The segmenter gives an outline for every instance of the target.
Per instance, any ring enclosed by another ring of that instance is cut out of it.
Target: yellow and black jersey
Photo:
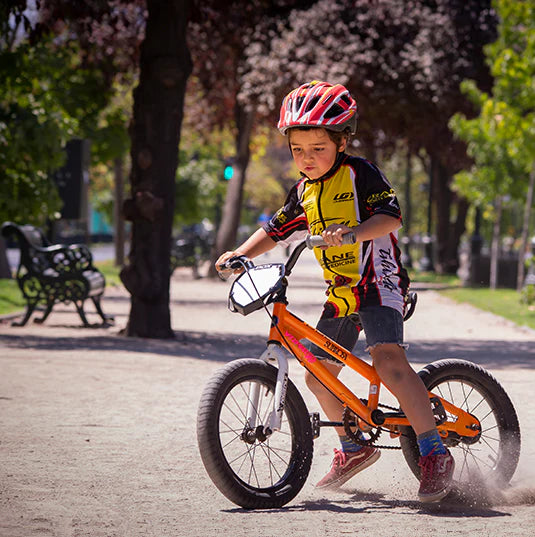
[[[354,228],[374,214],[385,214],[401,219],[401,211],[393,188],[379,169],[369,161],[341,153],[331,170],[320,179],[313,180],[303,177],[290,191],[284,205],[263,228],[274,241],[286,243],[301,240],[308,233],[319,235],[331,224],[343,224]],[[389,306],[403,313],[404,299],[409,287],[409,278],[400,261],[401,254],[398,245],[397,232],[370,241],[326,249],[315,248],[314,252],[324,272],[324,277],[328,286],[328,299],[325,305],[323,318],[346,316],[366,306],[377,305]]]

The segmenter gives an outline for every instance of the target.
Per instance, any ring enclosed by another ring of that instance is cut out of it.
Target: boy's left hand
[[[331,224],[323,231],[322,236],[325,242],[328,246],[326,247],[334,246],[338,246],[342,245],[342,236],[347,233],[354,232],[354,228],[352,228],[342,224]]]

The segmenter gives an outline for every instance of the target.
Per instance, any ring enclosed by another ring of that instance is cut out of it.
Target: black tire
[[[313,456],[313,439],[309,415],[305,403],[293,383],[288,379],[286,402],[281,431],[274,433],[263,441],[256,440],[248,444],[243,438],[242,434],[246,428],[245,417],[250,383],[259,383],[263,388],[258,410],[259,425],[264,424],[272,408],[278,369],[258,359],[242,359],[233,361],[217,372],[207,385],[201,397],[197,420],[197,437],[202,460],[208,474],[218,489],[232,502],[246,509],[278,508],[292,500],[302,488],[308,476]]]
[[[453,438],[445,440],[445,444],[450,450],[456,462],[454,479],[459,485],[483,482],[504,485],[508,483],[514,474],[519,460],[521,439],[518,419],[511,400],[501,385],[493,376],[480,366],[463,360],[449,359],[435,362],[426,366],[419,374],[428,389],[478,418],[482,428],[479,438],[472,443]],[[419,452],[415,434],[412,428],[404,428],[400,441],[404,456],[411,470],[418,479],[420,479]]]

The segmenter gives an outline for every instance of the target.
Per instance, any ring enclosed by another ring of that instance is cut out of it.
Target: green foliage
[[[475,103],[479,110],[479,116],[470,120],[462,114],[455,115],[450,122],[450,126],[457,136],[468,144],[468,154],[474,159],[474,165],[470,170],[459,173],[455,178],[456,188],[465,196],[477,204],[483,205],[492,201],[498,196],[508,195],[515,199],[521,199],[525,196],[528,172],[535,157],[535,62],[535,4],[520,0],[496,0],[495,5],[500,18],[499,36],[496,42],[486,47],[487,61],[495,78],[491,96],[478,90],[474,82],[466,81],[461,86],[466,95]]]
[[[224,163],[220,153],[219,145],[201,139],[190,131],[187,135],[187,140],[181,144],[176,179],[175,210],[174,225],[178,227],[184,225],[199,222],[205,217],[214,222],[218,206],[222,205],[225,189],[227,185],[222,179]]]
[[[22,214],[26,222],[42,225],[48,218],[54,218],[61,205],[51,174],[64,163],[65,156],[63,148],[69,139],[86,136],[95,124],[98,113],[104,107],[109,95],[99,71],[85,69],[80,63],[76,47],[70,43],[59,47],[51,40],[45,40],[35,44],[22,43],[13,49],[0,49],[0,146],[0,168],[2,172],[2,197],[0,201],[0,221],[20,219]]]
[[[529,306],[535,305],[535,284],[528,284],[522,289],[521,294],[520,302],[523,304],[527,304]]]

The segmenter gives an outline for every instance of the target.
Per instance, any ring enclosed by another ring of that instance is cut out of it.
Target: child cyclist
[[[271,249],[278,243],[286,244],[303,238],[308,233],[322,236],[327,247],[314,249],[328,287],[326,301],[317,329],[349,350],[353,348],[359,334],[359,319],[366,336],[367,347],[381,380],[396,397],[416,433],[420,452],[421,481],[418,496],[422,502],[439,501],[450,489],[454,467],[453,458],[443,444],[436,427],[426,388],[406,358],[403,341],[403,318],[404,300],[409,284],[408,276],[400,261],[400,251],[397,244],[397,231],[401,226],[401,211],[393,189],[379,169],[367,160],[346,154],[349,137],[356,132],[356,102],[344,86],[314,80],[295,89],[283,99],[278,128],[287,137],[290,150],[301,177],[290,191],[285,204],[275,215],[234,251],[224,253],[216,262],[217,267],[232,256],[241,255],[253,258]],[[322,488],[339,486],[378,460],[380,453],[376,447],[358,445],[345,435],[343,428],[336,428],[340,438],[340,449],[336,449],[331,469],[316,486]],[[330,421],[340,421],[343,410],[342,404],[307,371],[306,382]],[[310,343],[316,355],[334,375],[338,376],[343,365]],[[342,235],[352,231],[356,238],[356,244],[342,245]]]

